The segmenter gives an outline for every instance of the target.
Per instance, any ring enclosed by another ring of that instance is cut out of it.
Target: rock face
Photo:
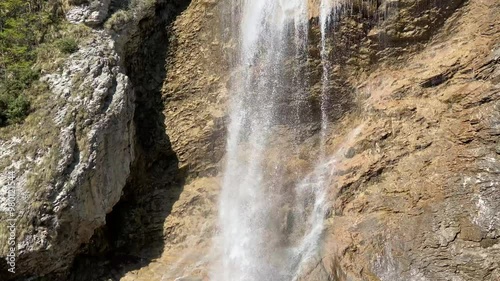
[[[500,94],[498,72],[500,66],[497,59],[498,45],[498,13],[500,6],[493,1],[487,3],[471,1],[452,17],[423,50],[404,58],[404,62],[378,66],[357,89],[370,97],[363,103],[366,114],[363,133],[356,141],[355,156],[342,162],[338,169],[339,177],[335,187],[338,192],[332,199],[334,203],[329,225],[330,236],[326,248],[346,274],[343,280],[495,280],[499,279],[498,264],[500,260],[498,226],[498,166],[499,156],[497,152]]]
[[[85,0],[67,0],[69,5],[72,5],[67,14],[67,18],[70,22],[75,23],[82,23],[86,24],[90,26],[97,26],[103,23],[106,18],[108,17],[111,0],[93,0],[89,1]]]
[[[179,17],[173,26],[172,47],[167,60],[169,70],[166,77],[162,91],[165,105],[166,129],[171,139],[174,151],[178,154],[180,165],[187,167],[192,176],[216,175],[219,168],[217,164],[224,152],[225,139],[226,95],[226,85],[229,81],[228,70],[228,62],[224,59],[223,38],[223,20],[219,15],[216,9],[216,1],[192,1],[188,11]]]
[[[473,1],[353,1],[352,10],[345,13],[333,27],[336,39],[329,42],[329,56],[335,67],[332,73],[331,98],[342,110],[335,112],[335,134],[330,136],[329,150],[333,155],[340,150],[336,175],[329,192],[331,210],[328,217],[322,256],[300,280],[497,280],[500,257],[498,214],[498,176],[499,70],[498,49],[500,45],[498,19],[500,5],[494,1]],[[217,228],[215,218],[219,178],[206,170],[220,172],[220,154],[223,144],[218,137],[221,131],[212,125],[224,119],[224,102],[227,97],[227,77],[231,75],[224,63],[224,55],[230,54],[234,44],[210,29],[225,14],[223,2],[195,0],[174,24],[174,38],[179,41],[166,60],[173,69],[167,76],[164,91],[166,125],[174,150],[179,153],[180,162],[188,165],[188,182],[164,224],[165,243],[162,256],[149,264],[126,274],[122,280],[208,280],[211,259],[210,240]],[[311,10],[310,57],[308,65],[311,97],[318,96],[321,71],[318,40],[317,12]],[[312,136],[304,138],[303,151],[314,149]],[[361,133],[346,142],[344,138],[357,128],[362,128]],[[294,163],[296,169],[310,169],[310,165]],[[269,152],[269,163],[278,154]],[[224,51],[223,57],[217,52],[221,47]]]
[[[40,95],[40,106],[21,127],[0,133],[0,182],[17,190],[13,198],[10,188],[0,188],[0,228],[1,256],[9,255],[7,221],[14,198],[18,246],[17,275],[1,275],[1,279],[47,275],[50,280],[209,280],[209,271],[214,259],[211,242],[217,231],[217,208],[221,168],[224,162],[228,91],[233,73],[228,61],[236,46],[225,21],[229,1],[222,0],[158,1],[138,19],[111,36],[97,28],[56,73],[44,75],[50,95]],[[328,153],[338,156],[335,177],[329,189],[329,208],[321,255],[300,280],[374,281],[425,280],[500,281],[500,196],[499,189],[500,131],[500,4],[496,0],[384,1],[353,1],[332,26],[327,53],[333,67],[328,87],[334,131],[328,138]],[[311,171],[318,135],[317,119],[322,75],[318,10],[310,9],[309,57],[304,69],[308,72],[311,118],[304,126],[300,153],[283,169],[293,178]],[[108,17],[108,9],[121,1],[69,1],[68,20],[97,27]],[[290,128],[282,127],[269,148],[268,165],[276,164],[286,147]],[[310,7],[318,7],[320,0],[310,0]],[[1,274],[7,273],[7,264],[0,264]],[[177,19],[175,15],[189,5]]]
[[[2,246],[0,254],[3,258],[10,253],[8,239],[12,234],[7,227],[7,218],[14,219],[16,244],[16,274],[7,273],[8,265],[3,261],[0,266],[3,281],[20,275],[24,278],[67,270],[81,244],[88,242],[96,228],[105,224],[105,217],[119,200],[130,172],[130,167],[134,157],[134,94],[128,77],[124,74],[123,61],[117,53],[114,42],[110,36],[100,31],[91,31],[76,53],[71,55],[56,73],[46,74],[41,78],[47,85],[49,89],[40,89],[40,96],[35,103],[38,107],[22,126],[2,131],[1,144],[0,178],[2,185],[0,200],[1,219],[0,242]],[[5,186],[16,192],[8,198]]]

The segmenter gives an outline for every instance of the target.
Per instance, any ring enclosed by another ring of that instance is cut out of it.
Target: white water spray
[[[329,106],[328,99],[329,94],[328,89],[332,65],[329,56],[329,51],[327,45],[327,39],[331,32],[330,28],[333,22],[337,20],[343,6],[341,2],[343,0],[321,0],[320,9],[319,22],[321,34],[321,59],[323,71],[322,76],[322,85],[321,108],[321,139],[322,141],[320,151],[322,157],[325,157],[324,143],[328,129],[329,120],[328,115],[328,110]]]
[[[219,209],[220,234],[214,246],[220,253],[220,263],[214,266],[210,280],[225,281],[284,281],[295,280],[300,276],[303,265],[316,254],[323,229],[326,187],[330,182],[335,161],[327,159],[324,148],[328,121],[326,110],[326,85],[323,90],[321,138],[321,155],[316,168],[301,181],[293,186],[285,182],[278,164],[270,169],[267,165],[266,154],[277,127],[284,124],[292,127],[301,121],[300,100],[306,100],[306,76],[299,66],[307,60],[307,54],[309,22],[307,0],[241,0],[233,4],[239,16],[233,16],[240,26],[238,34],[239,50],[234,66],[236,73],[232,82],[231,94],[230,123],[228,128],[227,161],[224,173]],[[333,8],[323,0],[320,17],[322,32],[323,84],[328,83],[329,69],[326,53],[326,28],[331,19],[329,13]],[[285,230],[279,225],[283,218],[283,203],[294,204],[286,216],[294,218],[295,224],[288,223]],[[295,195],[287,203],[283,197],[288,193]],[[292,116],[283,116],[283,111]]]

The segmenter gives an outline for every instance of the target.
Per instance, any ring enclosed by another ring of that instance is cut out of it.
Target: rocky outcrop
[[[71,22],[76,24],[81,23],[86,24],[90,26],[97,26],[101,25],[108,16],[109,12],[110,5],[112,1],[110,0],[102,0],[104,1],[96,0],[67,0],[67,4],[71,6],[70,7],[66,15],[67,19]]]
[[[134,94],[129,79],[125,73],[122,60],[117,53],[113,39],[104,32],[91,30],[85,40],[80,43],[79,49],[64,62],[56,73],[46,74],[40,79],[46,83],[47,88],[41,88],[35,104],[37,108],[22,125],[15,128],[4,128],[0,143],[2,157],[0,162],[2,187],[0,199],[1,221],[0,237],[1,249],[0,255],[4,257],[10,254],[12,246],[16,255],[14,275],[6,270],[11,267],[3,261],[0,265],[2,280],[9,280],[16,276],[24,278],[67,270],[81,244],[88,242],[96,228],[104,224],[106,215],[119,200],[126,182],[134,156]],[[15,235],[15,245],[8,245],[8,238]],[[15,225],[15,231],[11,232],[7,225]],[[7,190],[14,190],[12,195],[7,194]]]

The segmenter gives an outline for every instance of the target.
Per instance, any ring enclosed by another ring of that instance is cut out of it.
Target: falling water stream
[[[303,265],[318,253],[324,222],[326,189],[330,182],[335,161],[327,156],[324,149],[328,128],[327,102],[326,95],[330,67],[326,53],[327,28],[335,13],[338,1],[321,0],[320,21],[322,38],[323,84],[321,107],[321,150],[312,172],[291,186],[283,177],[280,167],[287,163],[278,163],[272,167],[267,164],[268,149],[278,127],[285,125],[291,128],[291,134],[300,133],[294,129],[304,118],[303,101],[307,99],[307,76],[299,66],[307,61],[308,51],[309,9],[307,0],[242,0],[233,2],[232,25],[240,28],[231,36],[237,36],[238,50],[233,63],[235,75],[232,80],[230,116],[227,145],[227,162],[224,173],[219,208],[219,218],[220,234],[215,244],[220,252],[221,262],[213,267],[210,280],[225,281],[236,281],[295,280],[300,276]],[[282,209],[285,204],[292,205],[289,211],[283,215]],[[288,152],[283,151],[282,161],[286,161]],[[294,194],[290,199],[283,199],[284,194]],[[281,221],[285,221],[285,231],[280,227]]]

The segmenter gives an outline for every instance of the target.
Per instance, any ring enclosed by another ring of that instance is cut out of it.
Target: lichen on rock
[[[109,12],[109,8],[112,1],[110,0],[89,0],[79,1],[69,0],[67,4],[71,5],[66,15],[67,19],[72,23],[78,24],[83,23],[90,26],[97,26],[101,25],[108,16]]]

